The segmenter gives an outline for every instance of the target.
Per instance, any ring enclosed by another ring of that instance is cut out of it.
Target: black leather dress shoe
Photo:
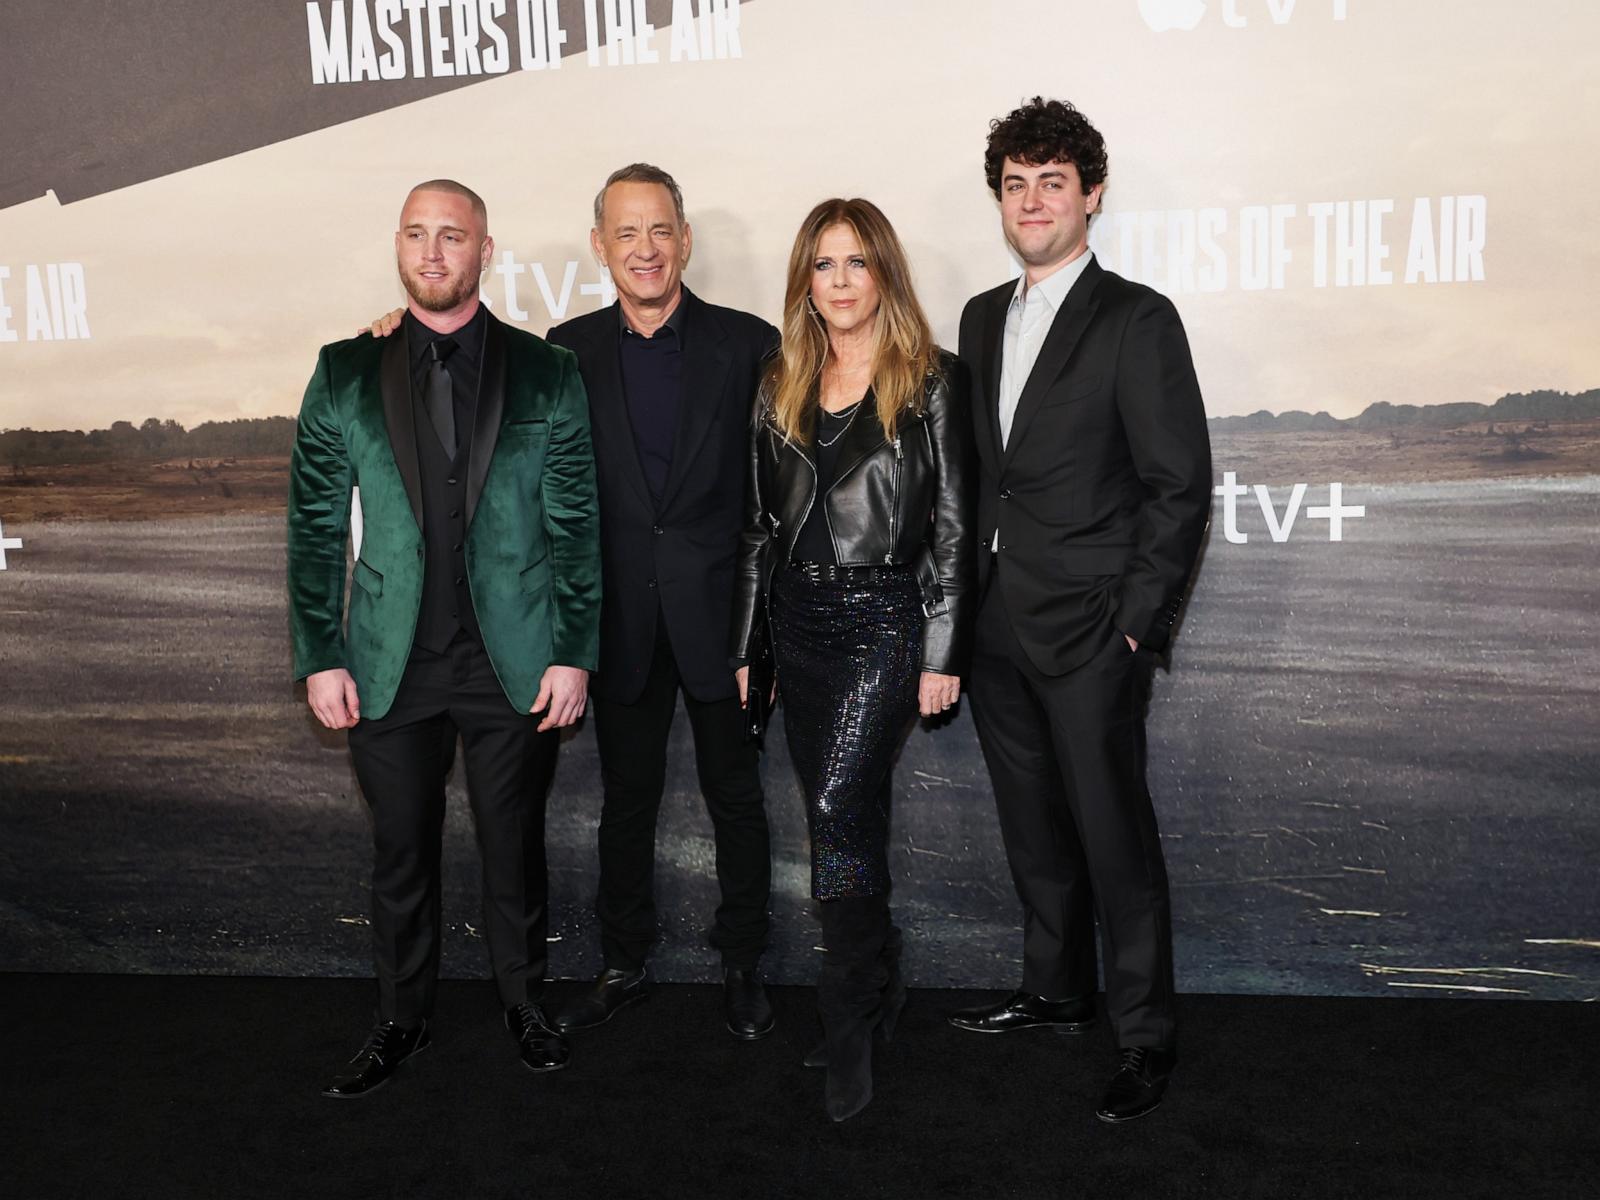
[[[959,1010],[950,1014],[946,1020],[956,1028],[979,1033],[1001,1033],[1032,1028],[1050,1028],[1061,1034],[1079,1034],[1092,1029],[1095,1020],[1093,997],[1081,997],[1058,1001],[1051,1001],[1019,990],[999,1004]]]
[[[643,967],[634,973],[608,968],[602,971],[590,988],[567,1002],[556,1015],[556,1023],[562,1031],[594,1027],[606,1022],[621,1008],[646,996],[646,975]]]
[[[756,1040],[767,1036],[775,1026],[775,1017],[764,986],[753,968],[726,968],[724,975],[724,1002],[727,1028],[735,1037],[745,1040]]]
[[[531,1071],[544,1072],[559,1070],[567,1066],[570,1060],[570,1047],[565,1037],[551,1025],[539,1005],[525,1001],[506,1010],[504,1022],[518,1044],[521,1060]]]
[[[360,1051],[320,1090],[324,1097],[341,1099],[361,1097],[381,1086],[407,1058],[431,1044],[425,1022],[415,1027],[402,1027],[392,1022],[382,1022],[373,1027]]]
[[[1169,1048],[1122,1048],[1119,1065],[1095,1114],[1100,1120],[1110,1123],[1124,1122],[1147,1114],[1160,1104],[1176,1060],[1175,1051]]]

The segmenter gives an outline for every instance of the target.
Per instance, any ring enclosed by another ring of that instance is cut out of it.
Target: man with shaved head
[[[438,178],[408,193],[394,238],[398,273],[408,297],[402,335],[382,340],[366,335],[324,346],[304,397],[292,461],[288,515],[288,591],[295,678],[305,680],[310,709],[326,728],[346,731],[355,771],[372,816],[375,850],[371,887],[379,1018],[359,1052],[323,1086],[328,1098],[361,1097],[387,1081],[402,1062],[427,1045],[440,950],[440,849],[446,783],[460,738],[483,866],[483,932],[508,1027],[524,1064],[538,1072],[566,1066],[569,1046],[540,1006],[547,963],[547,891],[543,818],[560,732],[585,710],[588,673],[596,666],[600,594],[597,505],[587,403],[574,355],[495,319],[479,302],[479,282],[493,251],[483,200],[459,182]],[[346,553],[354,489],[359,489],[362,530],[346,605]]]

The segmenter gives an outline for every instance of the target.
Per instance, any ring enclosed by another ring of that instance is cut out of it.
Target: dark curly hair
[[[1003,165],[1007,158],[1026,165],[1035,166],[1051,162],[1073,163],[1085,191],[1105,182],[1107,171],[1107,155],[1103,137],[1072,103],[1037,97],[1001,118],[991,121],[984,163],[987,183],[996,196],[1000,194]]]

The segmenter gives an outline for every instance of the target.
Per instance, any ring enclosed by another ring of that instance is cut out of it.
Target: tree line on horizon
[[[0,430],[0,462],[15,470],[35,466],[140,460],[288,456],[294,443],[296,420],[292,417],[277,416],[204,422],[189,430],[176,421],[151,417],[137,425],[129,421],[116,421],[107,429],[86,430]]]
[[[296,418],[284,416],[204,422],[189,430],[174,420],[151,417],[136,425],[130,421],[115,421],[109,428],[92,430],[0,430],[0,463],[16,470],[36,466],[161,459],[289,456],[294,442]],[[1536,422],[1600,419],[1600,388],[1576,394],[1549,390],[1508,394],[1491,404],[1460,402],[1422,405],[1376,402],[1352,418],[1334,418],[1325,411],[1314,414],[1296,410],[1275,414],[1265,409],[1251,414],[1210,418],[1211,429],[1230,432],[1277,431],[1285,432],[1396,431],[1409,428],[1442,430],[1488,421]]]
[[[1276,414],[1264,409],[1250,414],[1209,418],[1208,425],[1215,430],[1229,432],[1307,432],[1445,430],[1485,422],[1509,422],[1530,423],[1600,419],[1600,388],[1579,393],[1571,393],[1548,390],[1508,394],[1491,404],[1472,402],[1450,402],[1428,405],[1375,402],[1354,417],[1339,419],[1324,411],[1312,414],[1295,409]]]

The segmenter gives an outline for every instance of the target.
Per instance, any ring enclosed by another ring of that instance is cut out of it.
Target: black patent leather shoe
[[[646,975],[643,968],[631,973],[607,967],[596,979],[590,988],[568,1001],[556,1015],[556,1025],[564,1031],[594,1027],[606,1023],[620,1008],[646,997]]]
[[[948,1023],[957,1028],[977,1033],[1001,1033],[1032,1028],[1049,1028],[1061,1034],[1080,1034],[1093,1028],[1095,1016],[1093,997],[1079,997],[1056,1002],[1018,990],[1000,1004],[959,1010],[948,1015]]]
[[[361,1097],[383,1085],[406,1059],[431,1044],[425,1022],[409,1029],[387,1021],[375,1025],[359,1052],[320,1090],[323,1097],[340,1099]]]
[[[518,1044],[521,1060],[531,1071],[544,1072],[559,1070],[567,1066],[570,1060],[570,1046],[566,1038],[550,1024],[540,1005],[525,1001],[506,1010],[504,1022]]]
[[[724,974],[724,1006],[727,1028],[734,1036],[743,1040],[757,1040],[768,1035],[774,1029],[775,1017],[765,989],[754,969],[728,968]]]
[[[1103,1122],[1116,1123],[1132,1120],[1147,1114],[1160,1105],[1176,1060],[1175,1051],[1169,1048],[1122,1048],[1120,1052],[1120,1063],[1095,1114]]]

